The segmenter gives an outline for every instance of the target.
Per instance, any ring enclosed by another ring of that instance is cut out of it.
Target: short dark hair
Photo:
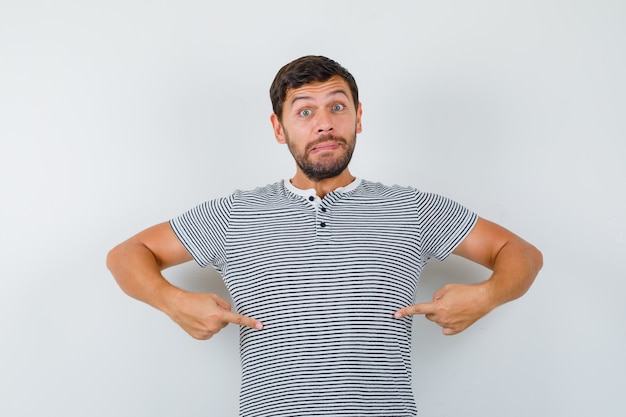
[[[270,97],[272,104],[273,111],[277,116],[279,121],[282,120],[282,114],[283,106],[288,90],[295,89],[307,84],[326,81],[334,76],[338,76],[346,81],[350,89],[354,102],[356,108],[358,108],[358,90],[356,82],[351,73],[345,68],[335,61],[326,57],[309,55],[297,59],[283,66],[276,75],[270,87]]]

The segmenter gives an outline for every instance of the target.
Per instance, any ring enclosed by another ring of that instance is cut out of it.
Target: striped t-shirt
[[[200,266],[212,265],[222,275],[237,311],[265,323],[262,331],[241,327],[240,336],[242,375],[240,398],[240,417],[355,416],[403,417],[417,415],[411,382],[411,318],[394,319],[394,312],[413,303],[420,274],[430,257],[445,259],[470,231],[477,217],[473,212],[446,198],[407,187],[385,185],[358,179],[348,186],[331,192],[321,199],[311,190],[298,190],[286,180],[249,191],[237,191],[227,197],[208,201],[171,220],[172,229]]]

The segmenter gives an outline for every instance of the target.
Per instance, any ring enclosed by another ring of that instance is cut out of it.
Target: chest
[[[233,216],[230,222],[225,247],[227,262],[224,272],[224,280],[239,308],[250,305],[248,301],[258,303],[265,300],[265,307],[273,304],[279,310],[294,301],[319,306],[323,303],[330,305],[346,304],[354,308],[360,305],[365,311],[387,304],[389,310],[412,300],[423,263],[420,247],[419,221],[410,212],[377,205],[322,205],[315,207],[306,205],[284,208],[266,207]]]

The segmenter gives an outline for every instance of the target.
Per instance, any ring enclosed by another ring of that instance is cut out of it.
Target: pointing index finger
[[[252,318],[233,312],[229,311],[225,311],[224,314],[225,321],[242,326],[250,327],[257,330],[262,330],[264,326],[261,322]]]
[[[428,302],[424,303],[420,303],[400,309],[394,315],[395,318],[401,318],[409,315],[426,314],[431,314],[435,312],[435,304],[432,302]]]

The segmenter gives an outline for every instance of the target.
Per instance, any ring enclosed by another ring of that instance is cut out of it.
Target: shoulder
[[[434,192],[422,191],[412,186],[396,185],[387,185],[377,182],[362,180],[361,184],[355,191],[355,198],[360,199],[378,202],[384,201],[401,206],[407,207],[412,206],[422,213],[434,211],[447,210],[459,210],[464,208],[461,204],[443,195]]]
[[[232,194],[232,196],[240,198],[246,198],[258,196],[263,196],[276,195],[281,193],[284,188],[282,180],[277,182],[273,183],[251,189],[244,190],[240,189],[235,190]]]
[[[394,184],[395,185],[387,185],[380,182],[375,182],[366,180],[362,180],[361,184],[357,189],[357,194],[370,197],[374,197],[394,199],[394,198],[401,199],[410,199],[415,200],[418,195],[422,194],[420,191],[413,187]]]
[[[282,180],[274,183],[263,186],[260,186],[253,189],[242,190],[242,189],[235,190],[231,195],[227,197],[229,200],[235,204],[241,203],[245,204],[258,202],[266,204],[269,202],[274,202],[285,199],[287,194]]]
[[[272,196],[276,196],[281,194],[282,182],[276,182],[276,183],[247,190],[239,189],[235,190],[229,194],[205,200],[188,210],[185,214],[194,215],[205,215],[216,212],[227,213],[237,206],[244,206],[252,204],[265,202],[272,200]]]
[[[276,213],[303,207],[303,198],[292,193],[285,186],[283,180],[274,183],[247,190],[237,190],[227,197],[231,212],[244,213],[261,212],[274,211]]]

